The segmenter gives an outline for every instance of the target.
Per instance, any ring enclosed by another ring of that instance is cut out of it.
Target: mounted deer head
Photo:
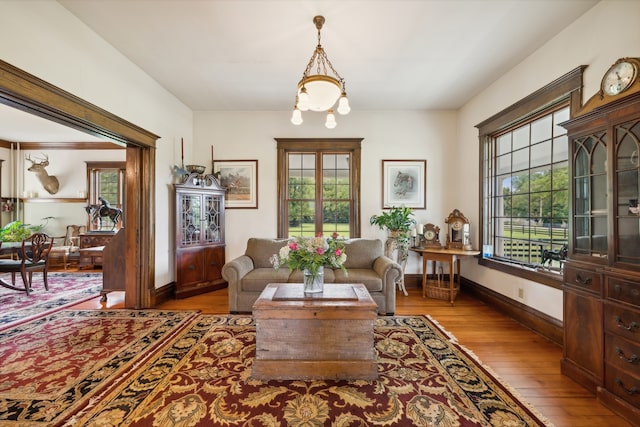
[[[31,162],[31,166],[27,170],[35,173],[37,178],[46,191],[50,194],[56,194],[59,189],[59,183],[58,179],[54,176],[47,173],[45,167],[49,165],[48,156],[43,154],[45,158],[43,159],[35,159],[40,160],[39,162],[32,160],[30,156],[26,156],[25,160]]]

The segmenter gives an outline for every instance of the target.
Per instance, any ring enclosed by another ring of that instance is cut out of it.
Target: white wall
[[[477,246],[479,149],[475,125],[583,63],[590,66],[585,73],[585,95],[589,96],[597,91],[602,74],[617,59],[624,56],[640,56],[640,28],[637,24],[640,1],[604,0],[539,50],[478,95],[458,112],[358,112],[356,94],[352,94],[353,111],[348,117],[338,117],[338,127],[330,132],[323,127],[321,114],[306,114],[303,126],[295,127],[289,123],[290,112],[192,112],[58,4],[47,0],[26,1],[0,1],[0,58],[158,135],[156,187],[156,287],[172,281],[174,274],[170,214],[173,210],[170,188],[173,181],[170,166],[180,163],[180,139],[185,138],[185,163],[202,163],[194,159],[209,159],[212,143],[215,148],[215,157],[220,160],[259,159],[259,208],[255,210],[229,210],[227,214],[227,259],[242,254],[248,236],[273,236],[276,230],[275,179],[275,137],[363,137],[362,236],[384,238],[384,233],[368,225],[368,217],[381,211],[380,179],[381,159],[427,159],[427,210],[417,212],[417,221],[441,224],[452,208],[458,208],[472,220],[472,234]],[[560,291],[478,266],[473,259],[463,262],[463,275],[509,297],[518,286],[525,289],[525,303],[558,319],[562,319],[562,296]],[[406,272],[420,271],[413,254]]]
[[[192,135],[192,112],[168,92],[56,2],[48,0],[32,0],[28,1],[0,1],[0,58],[7,62],[160,136],[156,153],[156,225],[155,241],[156,249],[155,282],[156,288],[172,281],[174,277],[174,265],[170,219],[171,207],[170,185],[173,181],[171,165],[179,163],[181,138],[185,138],[185,153],[191,153]]]
[[[55,198],[77,198],[79,190],[88,195],[86,169],[86,161],[126,161],[126,150],[46,150],[50,165],[46,168],[48,173],[57,177],[59,184],[59,191],[53,195],[46,192],[33,172],[27,171],[28,163],[18,166],[19,182],[22,184],[18,190],[19,197],[25,191],[38,193],[36,198],[25,200],[24,204],[20,206],[20,218],[24,223],[36,225],[46,223],[46,232],[52,236],[63,236],[66,232],[66,226],[72,224],[82,225],[87,224],[86,201],[80,201],[72,203],[55,203]],[[43,155],[41,151],[26,150],[21,152],[22,158],[29,155],[33,158]],[[53,217],[46,221],[42,219],[47,217]]]
[[[640,1],[608,0],[599,3],[534,54],[497,80],[489,87],[464,106],[459,112],[457,149],[459,157],[463,159],[462,171],[457,182],[458,191],[451,191],[447,202],[458,205],[477,224],[479,220],[479,189],[477,184],[479,177],[478,132],[474,126],[580,65],[588,65],[584,75],[584,102],[599,90],[601,78],[610,65],[622,57],[640,57],[640,27],[637,22],[640,15]],[[480,266],[468,261],[463,264],[463,275],[468,278],[506,296],[516,299],[517,288],[524,288],[524,303],[553,317],[562,320],[562,291]]]
[[[600,79],[607,68],[621,56],[640,56],[640,28],[635,22],[640,13],[640,3],[622,0],[607,0],[598,4],[543,47],[474,98],[458,112],[366,112],[354,108],[348,117],[338,117],[338,127],[332,131],[323,128],[321,115],[306,114],[304,124],[296,128],[289,123],[290,111],[278,113],[196,112],[194,118],[194,154],[201,158],[209,158],[211,144],[215,147],[215,157],[220,160],[259,159],[259,210],[227,210],[227,259],[243,254],[247,238],[251,236],[273,236],[276,229],[276,178],[275,137],[364,137],[362,163],[362,211],[363,237],[384,237],[384,233],[368,225],[368,218],[381,210],[380,173],[382,159],[427,159],[427,209],[416,212],[418,222],[432,222],[442,226],[445,218],[453,208],[458,208],[471,220],[473,240],[478,248],[479,200],[479,146],[476,125],[491,116],[580,65],[590,65],[585,74],[585,100],[599,89]],[[462,260],[463,276],[515,300],[518,287],[524,289],[524,299],[520,301],[557,319],[562,319],[562,291],[553,288],[480,266],[472,259]],[[412,253],[406,273],[420,272],[417,257]],[[615,9],[623,12],[615,21],[609,17]],[[617,42],[611,43],[613,33]]]
[[[0,160],[4,160],[2,171],[2,196],[22,198],[21,202],[14,205],[14,210],[10,212],[2,212],[0,223],[3,226],[12,221],[18,220],[31,225],[46,225],[45,232],[56,237],[65,235],[67,225],[74,224],[84,225],[87,221],[87,214],[84,208],[87,204],[86,200],[55,202],[56,198],[70,199],[79,198],[78,191],[88,195],[86,168],[86,161],[125,161],[126,153],[124,149],[101,150],[35,150],[23,150],[19,152],[3,148],[0,151]],[[48,156],[49,164],[46,168],[48,174],[57,177],[59,184],[59,191],[50,195],[43,187],[34,173],[27,170],[30,164],[24,160],[25,156],[31,156],[34,160],[38,157],[42,157],[43,153]],[[37,196],[25,198],[24,192],[37,194]]]
[[[349,116],[337,116],[338,126],[330,131],[323,126],[324,114],[304,112],[304,123],[297,127],[289,122],[291,112],[196,112],[194,116],[194,158],[210,159],[213,144],[215,160],[258,160],[258,209],[227,209],[226,214],[227,261],[243,254],[249,237],[276,237],[277,224],[276,153],[276,138],[362,138],[361,205],[362,237],[386,239],[386,232],[369,225],[369,217],[382,211],[381,176],[382,160],[427,159],[427,210],[415,210],[416,222],[442,224],[450,211],[456,207],[446,202],[451,171],[446,170],[446,161],[455,142],[455,113],[442,111],[367,112],[353,108]],[[406,273],[418,273],[422,270],[416,255],[411,253]],[[207,164],[210,173],[211,162]]]

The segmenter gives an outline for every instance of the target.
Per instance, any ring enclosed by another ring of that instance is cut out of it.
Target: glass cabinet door
[[[204,195],[203,214],[203,222],[202,226],[205,231],[204,238],[204,243],[219,243],[223,241],[223,231],[221,224],[222,196],[218,195]]]
[[[573,185],[574,195],[574,213],[573,217],[574,241],[574,253],[602,257],[607,257],[607,171],[606,132],[603,131],[574,140],[574,181]]]
[[[198,194],[182,193],[180,195],[180,204],[181,208],[179,222],[180,240],[179,245],[183,247],[200,244],[201,238],[201,230],[202,224],[201,220],[202,208],[202,196]]]
[[[617,195],[616,206],[616,261],[634,264],[640,264],[640,207],[639,203],[640,195],[639,187],[640,177],[639,157],[640,149],[640,120],[620,124],[614,127],[616,162],[615,174]]]

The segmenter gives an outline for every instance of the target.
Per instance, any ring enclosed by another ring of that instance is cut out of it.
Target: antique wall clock
[[[621,58],[609,68],[603,77],[601,84],[601,89],[604,94],[610,96],[614,96],[622,93],[631,87],[636,82],[638,75],[639,62],[637,58]]]
[[[458,209],[454,209],[445,220],[445,222],[448,226],[448,231],[446,247],[449,249],[457,249],[472,250],[472,247],[470,237],[470,225],[469,221]]]
[[[430,248],[441,248],[442,246],[439,238],[440,228],[430,223],[424,224],[423,233],[423,238],[424,240],[423,247]]]

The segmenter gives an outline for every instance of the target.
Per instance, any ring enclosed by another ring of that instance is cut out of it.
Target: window
[[[496,163],[485,170],[495,172],[487,176],[488,186],[495,188],[495,195],[489,201],[494,226],[488,230],[486,242],[493,246],[493,256],[532,267],[542,262],[542,249],[559,251],[568,242],[568,149],[566,131],[557,124],[569,119],[569,108],[565,106],[490,139],[487,150],[495,154],[487,157],[487,161]],[[559,261],[552,261],[553,266],[559,270]]]
[[[100,206],[108,205],[109,207],[124,210],[124,175],[126,167],[126,162],[87,162],[87,178],[89,194],[89,205]],[[119,228],[123,226],[124,218],[120,215],[120,220],[114,224],[115,215],[110,215],[90,214],[89,219],[89,230],[98,231],[109,231]],[[103,213],[108,213],[105,209]]]
[[[569,227],[568,142],[565,129],[559,124],[569,119],[572,105],[579,105],[579,91],[582,73],[580,68],[575,70],[494,117],[479,125],[482,148],[482,189],[481,212],[482,218],[481,243],[485,247],[482,264],[555,286],[561,278],[559,274],[552,275],[548,272],[560,273],[561,267],[559,260],[547,260],[543,266],[545,251],[559,252],[567,248]]]
[[[326,235],[337,233],[344,238],[359,237],[360,233],[359,195],[360,145],[361,139],[329,139],[325,140],[293,139],[278,139],[278,196],[279,200],[278,235],[282,237],[305,236],[313,236],[319,233]]]

